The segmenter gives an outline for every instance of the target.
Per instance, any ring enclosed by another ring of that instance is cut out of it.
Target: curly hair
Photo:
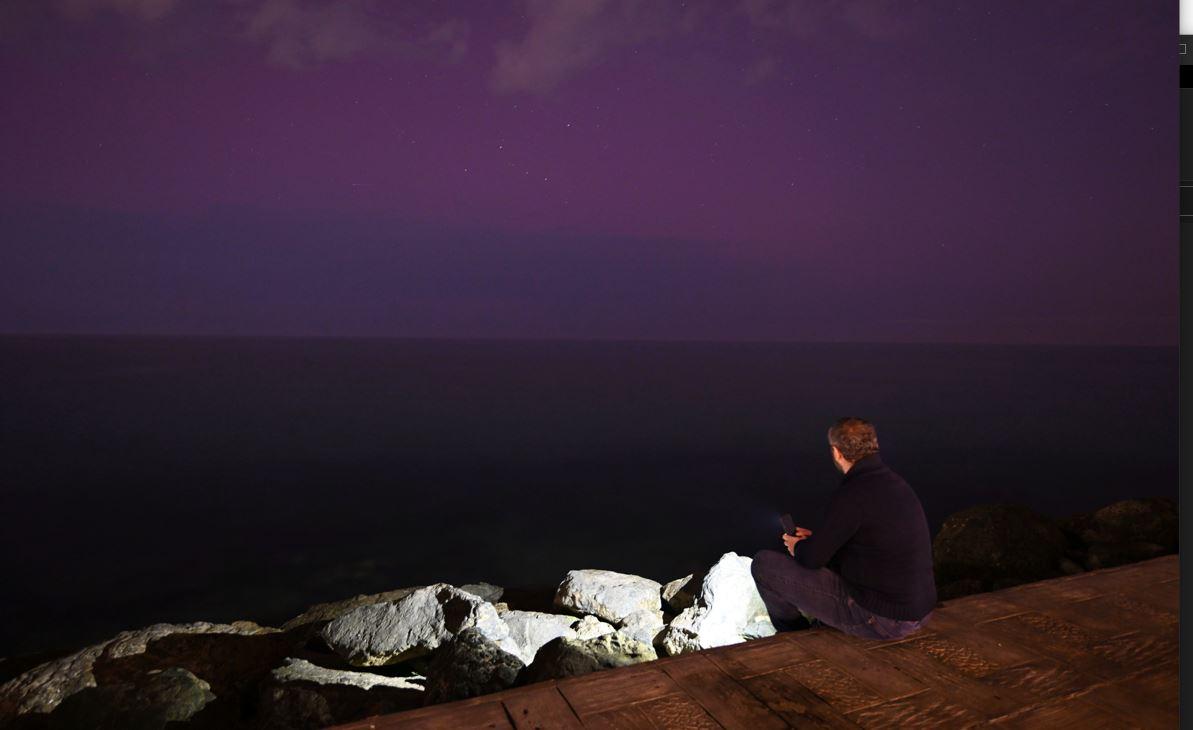
[[[879,447],[875,428],[871,423],[863,419],[855,417],[842,417],[828,431],[828,438],[830,445],[837,447],[843,457],[850,462],[855,462],[865,456],[878,453]]]

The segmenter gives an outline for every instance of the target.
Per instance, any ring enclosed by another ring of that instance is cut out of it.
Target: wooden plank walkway
[[[538,683],[494,694],[341,725],[341,730],[373,730],[437,728],[723,728],[749,730],[794,727],[862,728],[957,728],[986,725],[1009,728],[1177,728],[1178,693],[1179,561],[1172,555],[1140,563],[1066,577],[947,601],[923,630],[896,642],[864,641],[827,628],[803,631],[563,680]]]

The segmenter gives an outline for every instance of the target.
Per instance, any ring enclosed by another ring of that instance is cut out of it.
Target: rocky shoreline
[[[775,631],[753,584],[749,558],[728,552],[702,575],[682,576],[665,584],[644,577],[595,569],[568,571],[555,591],[551,611],[538,611],[489,584],[414,586],[317,605],[274,629],[250,622],[162,624],[124,633],[66,656],[24,667],[19,660],[0,661],[0,726],[24,728],[312,728],[488,693],[524,683],[577,675],[772,635]],[[1145,559],[1177,551],[1177,506],[1170,498],[1121,501],[1091,512],[1054,520],[1014,504],[979,505],[949,516],[933,542],[940,600]]]

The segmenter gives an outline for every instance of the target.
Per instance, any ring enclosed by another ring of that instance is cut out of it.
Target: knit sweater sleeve
[[[862,515],[862,506],[856,498],[856,490],[838,489],[832,495],[823,523],[811,536],[799,542],[794,554],[796,561],[805,568],[815,569],[824,567],[838,550],[854,535],[861,523]]]

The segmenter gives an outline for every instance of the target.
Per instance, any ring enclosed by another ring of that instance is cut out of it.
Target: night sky
[[[1177,341],[1177,4],[1166,0],[903,2],[805,0],[390,2],[362,0],[32,0],[0,3],[0,333],[276,335],[1173,344]]]

